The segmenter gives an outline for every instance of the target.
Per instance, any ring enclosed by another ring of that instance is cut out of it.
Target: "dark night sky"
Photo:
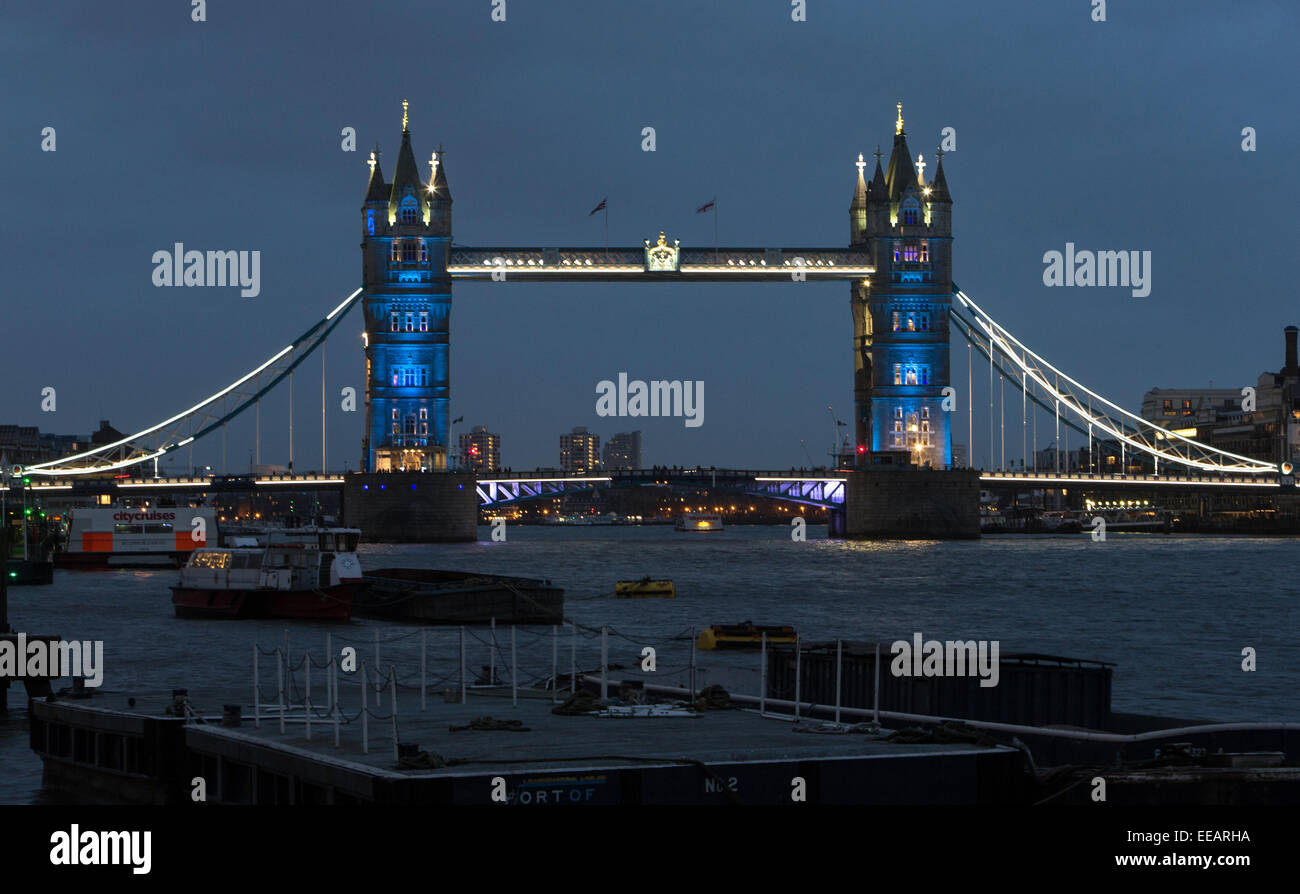
[[[808,22],[792,23],[789,2],[508,0],[506,24],[490,21],[490,1],[344,4],[209,1],[207,23],[191,23],[188,0],[122,3],[6,3],[0,19],[6,121],[0,147],[5,336],[0,421],[85,435],[104,417],[128,433],[162,419],[237,377],[296,336],[360,284],[360,213],[368,147],[379,140],[390,177],[407,97],[417,160],[443,142],[460,245],[599,245],[602,219],[587,212],[608,194],[611,244],[636,245],[662,228],[688,246],[712,244],[713,220],[693,210],[716,195],[724,245],[844,245],[857,153],[890,146],[895,101],[902,99],[911,149],[930,160],[942,127],[957,128],[957,149],[944,160],[954,200],[955,280],[1028,345],[1131,410],[1151,386],[1244,385],[1282,364],[1282,326],[1300,321],[1290,278],[1296,195],[1295,2],[1109,3],[1109,22],[1090,22],[1088,0],[808,1]],[[832,434],[827,404],[851,418],[851,333],[847,285],[631,285],[457,284],[452,315],[452,414],[502,433],[505,462],[517,468],[558,463],[558,434],[582,423],[604,436],[636,426],[645,431],[645,463],[777,467],[823,458]],[[686,429],[680,419],[598,419],[594,383],[623,371],[635,377],[704,380],[705,425]],[[179,241],[192,248],[261,250],[262,294],[246,300],[233,289],[154,289],[150,255]],[[1154,289],[1142,300],[1121,289],[1046,289],[1041,255],[1070,241],[1082,248],[1151,250]],[[363,385],[359,310],[340,327],[328,352],[330,466],[358,464],[362,416],[338,413],[338,388]],[[319,361],[297,377],[298,469],[319,466]],[[284,461],[286,402],[265,404],[263,461]],[[230,471],[247,464],[252,421],[231,426]],[[359,152],[340,152],[342,127],[356,127]],[[58,388],[57,413],[40,412],[40,390]],[[640,151],[642,126],[657,128],[658,152]],[[1241,152],[1242,127],[1258,129],[1258,152]],[[57,152],[39,151],[44,126],[57,127]],[[219,462],[219,438],[195,458]],[[963,383],[965,349],[953,353]]]

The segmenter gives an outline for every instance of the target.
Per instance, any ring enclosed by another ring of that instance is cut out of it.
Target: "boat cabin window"
[[[218,569],[225,569],[231,567],[231,553],[198,551],[193,554],[190,563],[191,567]]]
[[[251,568],[256,569],[261,567],[261,553],[232,553],[231,569],[246,569]]]
[[[334,544],[333,549],[340,552],[355,552],[359,536],[357,533],[338,533],[334,535]]]

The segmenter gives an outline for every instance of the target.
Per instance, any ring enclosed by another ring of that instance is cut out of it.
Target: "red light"
[[[865,446],[863,445],[859,445],[856,451],[860,454],[864,454],[865,452]]]

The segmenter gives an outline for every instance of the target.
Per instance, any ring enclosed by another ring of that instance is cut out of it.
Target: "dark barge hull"
[[[354,601],[353,612],[359,616],[432,624],[466,624],[487,623],[494,619],[500,623],[527,624],[557,624],[563,621],[563,589],[552,586],[548,580],[430,569],[384,568],[363,575],[368,586]]]
[[[366,589],[364,584],[343,584],[321,590],[304,591],[252,590],[226,590],[172,587],[172,599],[176,616],[180,618],[239,619],[252,618],[276,618],[318,620],[350,620],[357,591]]]

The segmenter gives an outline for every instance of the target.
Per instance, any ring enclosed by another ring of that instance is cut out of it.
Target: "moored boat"
[[[139,508],[125,507],[87,507],[72,510],[65,547],[55,555],[55,564],[62,567],[173,563],[181,564],[196,550],[217,541],[217,518],[215,510],[210,508],[170,507]]]
[[[730,648],[758,648],[762,645],[765,633],[767,644],[794,644],[797,638],[795,628],[788,626],[772,626],[756,625],[749,621],[745,621],[737,625],[714,625],[702,631],[697,638],[696,647],[703,650]]]
[[[723,519],[719,514],[688,513],[678,517],[674,530],[686,532],[705,532],[720,531],[724,529]]]
[[[636,581],[618,581],[615,585],[615,596],[621,598],[675,598],[675,585],[671,579],[653,579],[648,576]]]
[[[277,618],[349,620],[355,595],[366,587],[356,549],[361,531],[354,529],[304,528],[285,533],[264,547],[205,548],[194,551],[180,573],[179,583],[172,587],[174,611],[179,618]]]

